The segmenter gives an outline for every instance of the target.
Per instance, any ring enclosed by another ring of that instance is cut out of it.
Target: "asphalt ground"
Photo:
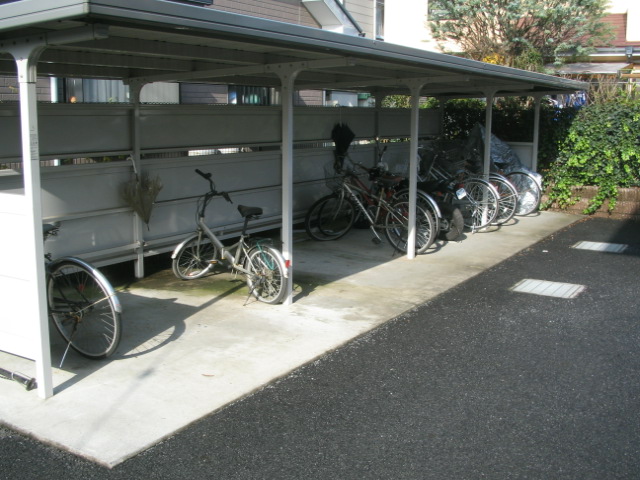
[[[131,479],[139,478],[288,479],[640,479],[640,324],[639,319],[640,225],[605,219],[585,219],[568,227],[414,309],[254,393],[197,422],[111,470],[0,427],[0,478]],[[523,278],[570,283],[587,287],[576,298],[567,299],[510,291]],[[610,242],[629,245],[621,254],[570,248],[579,241]],[[439,279],[415,278],[419,282]]]

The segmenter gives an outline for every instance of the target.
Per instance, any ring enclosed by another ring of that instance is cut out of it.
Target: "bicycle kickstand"
[[[370,230],[373,232],[374,236],[372,239],[372,241],[375,245],[379,245],[382,243],[382,239],[376,230],[374,225],[370,225]]]
[[[256,287],[256,284],[254,283],[249,291],[244,303],[243,306],[246,306],[254,291]]]
[[[37,388],[37,383],[35,378],[31,378],[27,377],[15,372],[13,372],[0,368],[0,377],[10,380],[12,380],[17,382],[24,386],[27,391],[33,390],[33,389]]]

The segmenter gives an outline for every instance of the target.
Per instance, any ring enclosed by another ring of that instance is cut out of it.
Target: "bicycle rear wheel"
[[[285,272],[285,262],[280,252],[272,247],[258,245],[248,252],[244,268],[252,273],[246,275],[246,278],[250,293],[260,301],[269,304],[276,304],[281,302],[285,294],[286,279]]]
[[[346,234],[352,227],[356,217],[354,205],[341,194],[331,194],[320,199],[314,203],[307,213],[305,220],[305,228],[309,236],[315,240],[322,241],[335,240],[340,238]]]
[[[120,304],[111,285],[99,271],[82,261],[70,257],[50,264],[47,285],[47,294],[49,314],[57,330],[71,348],[83,356],[94,359],[106,358],[116,352],[121,336]]]
[[[190,280],[200,278],[210,272],[218,256],[218,248],[202,233],[198,233],[185,241],[177,247],[172,256],[172,269],[176,277],[185,280]]]
[[[395,249],[400,252],[407,252],[408,234],[409,202],[400,201],[394,204],[386,214],[384,223],[385,227],[385,233],[388,240]],[[416,206],[416,229],[415,250],[417,254],[424,253],[433,243],[437,234],[434,225],[434,221],[430,212],[420,206]]]
[[[506,175],[508,179],[515,187],[518,193],[518,207],[514,215],[524,216],[532,213],[538,209],[541,199],[542,192],[540,187],[534,178],[525,172],[512,172]]]

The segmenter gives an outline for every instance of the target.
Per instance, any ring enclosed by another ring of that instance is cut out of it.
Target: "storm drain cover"
[[[600,242],[581,241],[572,246],[572,248],[595,251],[601,252],[614,253],[622,253],[629,245],[623,244]]]
[[[515,292],[526,293],[559,298],[574,298],[587,288],[582,285],[531,279],[524,279],[519,282],[510,289],[510,290]]]

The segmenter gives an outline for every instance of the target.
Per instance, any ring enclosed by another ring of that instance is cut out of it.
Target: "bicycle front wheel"
[[[405,202],[401,201],[394,204],[385,216],[385,233],[388,240],[395,249],[400,252],[407,252],[408,233],[409,202]],[[417,254],[424,253],[433,243],[437,233],[435,229],[433,217],[430,212],[420,206],[416,206],[416,229],[415,250]]]
[[[256,246],[248,252],[244,268],[250,272],[246,277],[247,284],[249,288],[250,294],[256,297],[259,301],[270,304],[276,304],[281,302],[285,294],[286,279],[285,272],[285,263],[279,251],[271,247],[263,246]]]
[[[355,219],[355,208],[353,204],[341,194],[331,194],[316,201],[309,210],[305,218],[305,228],[309,236],[315,240],[322,241],[335,240],[340,238],[346,234],[353,226]]]
[[[417,205],[424,209],[430,213],[434,222],[434,228],[437,233],[440,229],[441,211],[436,201],[427,193],[419,189],[418,188],[416,196]],[[395,193],[394,196],[397,201],[409,201],[409,189],[405,188]]]
[[[83,356],[94,359],[106,358],[116,351],[121,337],[121,323],[119,302],[112,287],[103,275],[93,267],[77,259],[67,258],[50,265],[47,283],[47,294],[49,314],[57,330],[71,348]]]
[[[518,192],[511,182],[506,178],[500,175],[495,175],[491,174],[488,181],[496,188],[499,196],[498,212],[496,217],[494,223],[501,225],[512,219],[518,208]]]
[[[498,202],[499,195],[495,188],[485,180],[474,178],[465,181],[464,186],[466,193],[465,203],[462,204],[461,209],[463,214],[465,226],[474,230],[481,228],[490,224],[495,220],[498,212]]]
[[[176,277],[185,280],[190,280],[200,278],[210,272],[218,256],[218,250],[204,234],[200,233],[188,239],[177,247],[172,256],[172,269]]]

